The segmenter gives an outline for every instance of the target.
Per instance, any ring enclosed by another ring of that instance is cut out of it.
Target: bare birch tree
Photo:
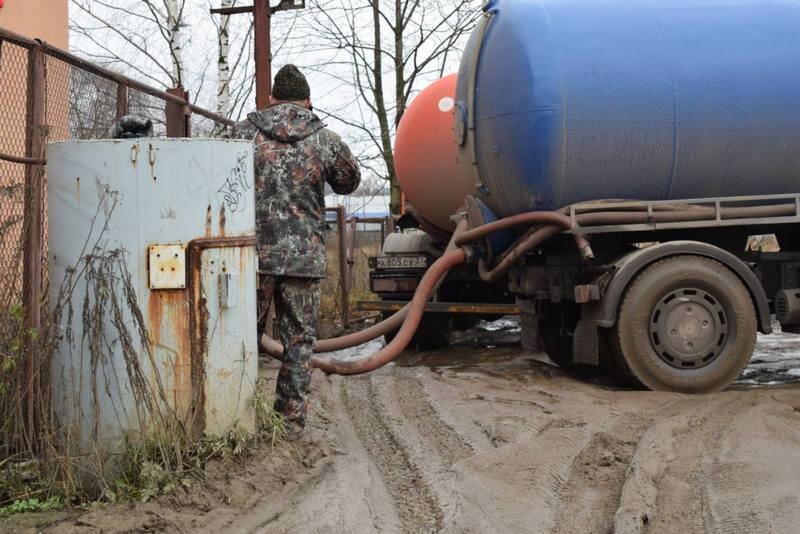
[[[343,127],[364,167],[391,183],[393,211],[400,209],[393,154],[394,132],[415,90],[455,69],[463,44],[479,13],[477,0],[310,0],[307,9],[273,15],[272,52],[276,64],[293,61],[310,71],[315,89],[315,107]],[[87,58],[155,86],[165,88],[185,86],[194,102],[217,111],[238,121],[251,108],[254,91],[253,29],[252,16],[211,16],[209,8],[236,6],[237,0],[71,0],[72,49]],[[211,73],[216,62],[216,81]],[[205,38],[216,33],[216,41]]]
[[[193,102],[207,108],[215,109],[222,115],[238,120],[251,108],[254,90],[253,16],[219,16],[210,14],[211,7],[232,7],[246,3],[235,0],[77,0],[71,0],[71,40],[73,51],[95,62],[162,89],[182,86],[189,90]],[[273,55],[280,55],[289,35],[294,31],[300,11],[276,15],[273,27]],[[208,35],[216,35],[218,39],[207,39]]]
[[[230,20],[230,16],[224,14],[220,16],[218,31],[218,39],[219,55],[217,63],[218,89],[217,91],[216,108],[217,113],[224,116],[228,115],[230,108],[230,66],[229,62],[230,44],[229,28]],[[220,5],[221,8],[228,8],[233,6],[233,0],[221,0]],[[221,125],[217,125],[213,135],[220,135],[225,130]]]
[[[412,96],[424,84],[439,78],[456,67],[466,37],[473,27],[480,13],[476,0],[316,0],[310,7],[309,25],[299,33],[313,36],[311,48],[306,45],[305,52],[318,56],[326,52],[331,55],[325,60],[306,65],[333,79],[338,91],[349,96],[338,105],[325,110],[329,116],[357,132],[367,147],[361,158],[363,164],[389,181],[391,194],[391,212],[400,212],[400,193],[397,184],[393,151],[394,133]]]
[[[186,0],[125,0],[121,1],[99,0],[71,0],[72,12],[70,27],[73,35],[80,37],[76,52],[114,69],[128,72],[148,83],[167,88],[182,87],[185,80],[185,66],[183,58],[183,36],[182,27],[186,25],[185,16]]]
[[[172,78],[176,87],[184,87],[183,80],[184,61],[183,60],[183,42],[182,29],[185,0],[163,0],[165,11],[166,9],[166,32],[164,32],[164,37],[167,41],[169,46],[172,66]],[[151,0],[141,0],[156,19],[157,12]]]

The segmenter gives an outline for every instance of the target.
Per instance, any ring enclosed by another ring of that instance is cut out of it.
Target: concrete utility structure
[[[124,435],[147,432],[155,413],[173,412],[190,432],[222,435],[235,425],[254,430],[253,394],[257,378],[255,217],[252,144],[248,142],[201,139],[139,139],[131,140],[73,141],[48,144],[49,255],[51,299],[62,335],[52,365],[54,406],[72,450],[109,455],[120,449]]]

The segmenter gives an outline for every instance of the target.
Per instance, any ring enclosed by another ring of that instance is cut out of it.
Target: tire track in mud
[[[439,417],[447,426],[455,431],[471,452],[471,456],[497,447],[492,441],[490,433],[475,419],[475,414],[471,407],[464,409],[472,400],[472,394],[464,387],[464,383],[451,375],[446,376],[442,373],[423,372],[417,373],[415,377],[426,394],[431,404]]]
[[[428,532],[441,530],[443,521],[443,514],[433,493],[425,483],[418,467],[410,460],[409,456],[384,419],[379,406],[374,384],[369,377],[350,379],[342,383],[341,395],[344,405],[349,413],[358,436],[379,472],[392,498],[405,532]]]
[[[553,453],[541,466],[547,474],[538,490],[542,495],[542,500],[545,504],[549,521],[542,519],[542,525],[548,525],[548,530],[554,528],[557,512],[563,504],[561,498],[562,491],[569,478],[570,470],[580,453],[587,445],[589,441],[588,433],[582,428],[558,428],[551,431],[546,431],[539,435],[543,437],[546,435],[553,445]]]
[[[704,502],[703,511],[708,533],[733,534],[744,532],[757,532],[765,527],[765,518],[760,515],[769,508],[760,495],[753,495],[746,472],[747,467],[728,463],[722,460],[720,451],[716,451],[710,463],[709,476],[703,492]]]
[[[647,422],[631,418],[615,425],[613,429],[594,433],[589,442],[573,460],[568,477],[560,492],[560,508],[553,533],[564,534],[577,532],[594,533],[606,533],[612,530],[613,520],[621,495],[626,476],[635,452],[637,443],[645,429]]]
[[[684,516],[688,523],[685,532],[709,532],[708,495],[708,484],[714,470],[714,465],[719,454],[720,440],[724,431],[741,412],[746,402],[745,395],[735,393],[732,399],[725,400],[702,411],[690,424],[688,429],[676,437],[676,461],[667,467],[667,475],[678,478],[689,485],[692,489],[691,493],[673,491],[671,486],[665,486],[659,497],[659,506],[666,510],[667,506],[684,508]],[[685,505],[680,499],[689,500]],[[672,518],[677,514],[671,513]]]
[[[396,399],[401,410],[418,429],[420,434],[430,443],[431,449],[449,465],[473,455],[473,449],[456,431],[442,419],[432,404],[429,396],[418,378],[401,376],[398,372],[393,381]]]
[[[794,409],[778,401],[770,405],[745,405],[731,422],[718,430],[716,444],[707,463],[704,490],[704,513],[708,532],[724,534],[765,531],[797,531],[798,512],[797,483],[781,481],[779,473],[789,480],[797,481],[799,471],[797,460],[800,456],[797,445],[800,440],[800,419]],[[747,462],[756,450],[761,457],[758,463]]]
[[[730,395],[706,403],[694,399],[677,402],[658,418],[656,423],[647,429],[639,443],[625,482],[619,508],[615,516],[615,531],[623,533],[649,531],[694,532],[699,533],[708,531],[706,512],[707,504],[706,486],[720,435],[742,409],[742,396]]]

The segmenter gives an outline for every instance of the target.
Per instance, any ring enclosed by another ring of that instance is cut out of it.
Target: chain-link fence
[[[22,288],[22,270],[24,210],[26,165],[20,160],[0,159],[0,287],[0,297],[4,304],[9,304],[6,300],[20,295]],[[21,156],[26,156],[26,130],[20,126],[25,124],[28,104],[28,93],[26,72],[28,71],[28,49],[11,43],[0,41],[0,78],[2,82],[0,90],[3,102],[0,106],[0,153]]]
[[[231,123],[228,119],[190,104],[183,89],[161,91],[90,63],[66,52],[0,29],[0,182],[0,309],[22,304],[27,311],[41,306],[46,278],[46,234],[47,228],[44,147],[47,142],[72,139],[107,138],[110,126],[120,117],[127,114],[152,119],[156,136],[180,137],[220,135]]]

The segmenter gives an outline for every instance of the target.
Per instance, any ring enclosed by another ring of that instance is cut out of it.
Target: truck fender
[[[672,241],[633,251],[616,260],[610,273],[601,277],[602,295],[600,300],[582,305],[580,320],[574,334],[573,344],[575,362],[596,365],[599,361],[599,342],[597,328],[611,328],[616,325],[619,303],[629,285],[638,273],[653,263],[672,256],[683,255],[694,255],[707,257],[718,261],[730,269],[741,279],[751,296],[756,312],[760,332],[767,334],[772,332],[769,304],[766,294],[757,276],[749,266],[734,255],[718,247],[706,243],[693,241]]]

